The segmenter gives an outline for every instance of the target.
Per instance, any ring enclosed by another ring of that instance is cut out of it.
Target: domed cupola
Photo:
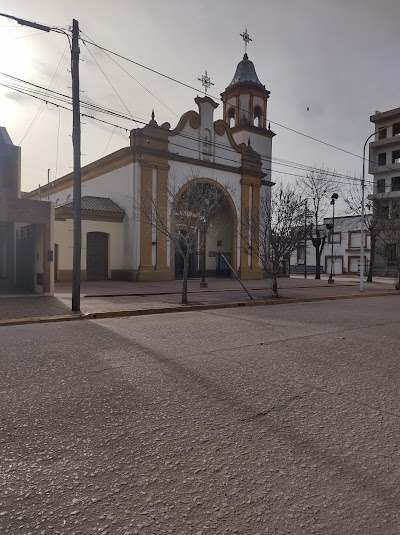
[[[267,103],[270,93],[258,78],[254,64],[249,58],[246,49],[248,44],[251,40],[246,30],[241,36],[245,43],[245,52],[243,58],[238,64],[232,80],[221,95],[224,106],[224,119],[229,126],[233,129],[232,133],[240,127],[247,126],[267,130]]]
[[[227,89],[242,83],[249,84],[249,83],[254,84],[261,87],[265,90],[265,87],[260,81],[256,73],[255,67],[253,62],[247,58],[249,54],[245,53],[242,61],[240,61],[238,65],[234,76],[231,82],[228,86]]]

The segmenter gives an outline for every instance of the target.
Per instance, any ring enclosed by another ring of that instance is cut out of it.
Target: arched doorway
[[[236,210],[230,194],[225,187],[211,179],[194,179],[183,186],[176,196],[177,201],[173,210],[176,240],[175,247],[175,278],[179,279],[183,277],[184,263],[183,255],[190,249],[188,278],[213,277],[231,277],[231,271],[226,260],[236,269]]]
[[[107,233],[99,232],[87,232],[87,280],[100,280],[108,278],[108,260],[109,240],[109,236]]]

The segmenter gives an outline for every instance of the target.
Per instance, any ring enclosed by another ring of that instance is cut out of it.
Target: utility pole
[[[48,169],[47,178],[47,201],[51,200],[49,198],[50,194],[49,196],[50,190],[50,169]]]
[[[304,226],[304,278],[307,278],[307,208],[308,210],[307,198],[305,201]]]
[[[80,111],[79,70],[79,57],[80,53],[79,44],[79,22],[73,18],[72,35],[71,64],[72,84],[73,126],[73,166],[74,170],[73,193],[74,198],[73,202],[74,224],[73,247],[73,270],[72,293],[72,311],[76,312],[80,312],[80,289],[81,267],[81,134]],[[65,31],[59,28],[47,26],[6,14],[0,12],[0,16],[14,20],[21,25],[30,27],[47,32],[53,31],[67,35]],[[48,198],[49,196],[49,173],[48,175]],[[41,197],[40,186],[39,187],[39,197]]]
[[[73,18],[72,35],[71,65],[72,83],[73,124],[73,172],[74,176],[73,181],[73,216],[74,222],[73,245],[73,269],[72,292],[72,312],[80,312],[80,290],[81,268],[81,136],[80,113],[79,69],[79,57],[80,53],[79,44],[79,22]]]

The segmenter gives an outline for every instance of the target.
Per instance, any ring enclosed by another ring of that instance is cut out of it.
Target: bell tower
[[[247,45],[251,40],[246,29],[242,36],[245,46],[245,52],[243,58],[238,64],[233,79],[221,95],[223,103],[223,119],[229,126],[236,143],[250,143],[253,149],[261,155],[271,155],[272,138],[275,134],[270,129],[267,119],[267,105],[270,93],[261,82],[257,75],[254,64],[249,58],[247,52]]]

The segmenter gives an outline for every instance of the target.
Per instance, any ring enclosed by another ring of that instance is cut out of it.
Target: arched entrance
[[[196,178],[183,186],[176,196],[177,201],[174,206],[173,214],[177,241],[174,258],[175,262],[175,279],[183,278],[184,262],[183,255],[190,249],[188,278],[215,277],[231,277],[231,271],[226,262],[225,257],[236,270],[237,239],[236,234],[236,210],[230,194],[225,187],[213,180]]]
[[[100,280],[108,278],[108,262],[109,240],[109,236],[107,233],[99,232],[87,232],[87,278],[89,280]]]

